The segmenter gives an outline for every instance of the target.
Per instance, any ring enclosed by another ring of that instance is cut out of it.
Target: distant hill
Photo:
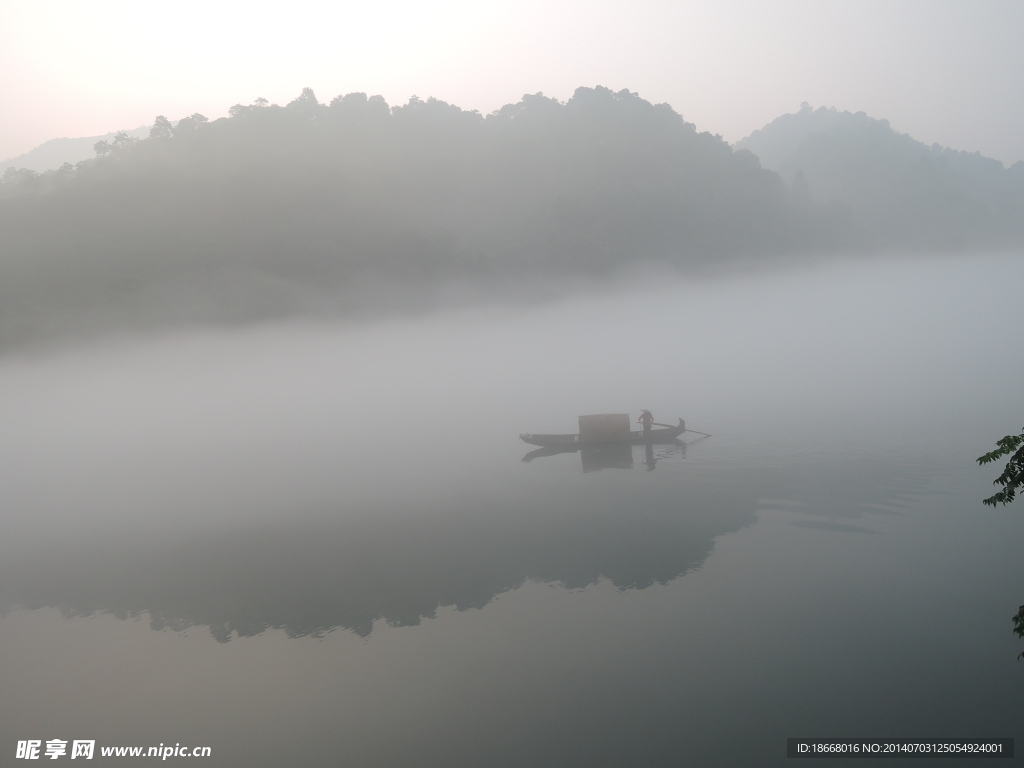
[[[54,171],[5,170],[0,185],[0,349],[46,336],[182,323],[239,322],[311,312],[389,311],[427,305],[454,285],[515,295],[650,262],[701,271],[744,260],[761,262],[794,254],[1001,248],[1024,246],[1024,163],[1005,170],[997,161],[919,143],[864,115],[809,109],[782,117],[733,148],[719,137],[698,130],[667,104],[652,104],[633,92],[580,87],[566,103],[534,93],[485,116],[431,98],[391,107],[381,97],[352,92],[322,104],[309,88],[287,105],[237,105],[215,122],[197,114],[174,123],[161,116],[141,141],[123,133],[98,143],[98,157]]]
[[[1019,242],[1024,229],[1024,161],[1006,169],[1001,162],[981,155],[919,142],[892,129],[888,121],[822,107],[814,110],[806,102],[798,113],[784,115],[737,143],[735,148],[748,150],[759,158],[763,166],[778,172],[797,198],[843,210],[858,227],[858,239],[867,247],[954,247],[986,242],[993,244]]]
[[[390,108],[381,97],[352,93],[321,104],[309,88],[285,107],[263,103],[232,107],[229,117],[211,121],[197,114],[176,123],[159,117],[150,138],[117,137],[101,146],[102,155],[76,169],[37,174],[27,171],[5,172],[0,195],[0,346],[43,334],[175,322],[238,322],[305,311],[348,312],[354,305],[407,307],[426,303],[436,286],[458,282],[507,292],[515,282],[548,285],[646,260],[698,266],[720,258],[758,258],[806,247],[815,235],[789,219],[788,190],[775,173],[763,169],[749,152],[734,152],[722,138],[700,132],[667,105],[653,105],[632,92],[580,87],[566,103],[536,93],[486,116],[430,98]]]
[[[47,141],[24,154],[0,162],[0,173],[8,168],[26,168],[39,173],[59,168],[64,162],[73,165],[79,162],[93,158],[95,154],[93,147],[100,140],[112,141],[117,133],[110,133],[99,136],[72,138],[57,138]],[[125,132],[129,137],[141,139],[149,135],[150,126],[144,126]]]

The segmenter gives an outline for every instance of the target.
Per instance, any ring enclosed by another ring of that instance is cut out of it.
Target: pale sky
[[[668,102],[689,121],[733,142],[805,101],[889,119],[894,128],[922,140],[986,154],[1009,164],[1024,158],[1024,6],[1022,0],[897,2],[753,1],[680,2],[569,0],[319,2],[312,0],[281,2],[190,0],[160,3],[137,0],[0,0],[0,159],[18,155],[52,137],[94,135],[150,123],[157,113],[174,119],[199,111],[212,119],[226,114],[228,107],[260,97],[284,104],[309,85],[322,102],[352,90],[383,94],[390,104],[404,103],[410,95],[432,96],[485,113],[536,91],[565,100],[581,85],[631,89],[652,102]]]

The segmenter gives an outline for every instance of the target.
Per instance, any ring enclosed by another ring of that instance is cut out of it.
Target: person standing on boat
[[[643,424],[643,433],[650,433],[654,418],[651,412],[645,409],[641,413],[636,422]]]

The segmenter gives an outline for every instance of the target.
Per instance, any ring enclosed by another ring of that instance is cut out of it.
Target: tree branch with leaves
[[[1001,485],[1003,489],[992,496],[983,500],[984,504],[994,506],[1001,504],[1007,505],[1014,500],[1018,489],[1024,482],[1024,429],[1020,435],[1008,435],[998,441],[996,449],[978,458],[977,462],[982,465],[998,460],[1009,454],[1013,454],[1007,463],[1002,474],[992,483],[996,485]],[[1013,615],[1014,633],[1024,639],[1024,605],[1020,605],[1017,615]],[[1024,653],[1020,653],[1018,659],[1024,657]]]
[[[982,465],[995,461],[1009,454],[1013,454],[1007,463],[1002,474],[992,483],[1003,486],[1002,490],[983,500],[984,504],[994,506],[1001,504],[1008,504],[1013,501],[1019,488],[1024,482],[1024,429],[1020,435],[1008,435],[998,441],[996,449],[978,458],[977,462]]]

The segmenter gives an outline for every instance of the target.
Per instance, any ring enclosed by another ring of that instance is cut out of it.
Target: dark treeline
[[[581,88],[565,104],[538,94],[484,116],[430,98],[391,108],[380,98],[355,92],[322,105],[309,88],[283,108],[260,100],[213,122],[197,114],[174,123],[158,117],[149,138],[137,142],[126,135],[96,144],[97,158],[44,174],[8,169],[0,189],[0,347],[52,334],[173,322],[236,321],[314,310],[333,312],[358,306],[420,302],[434,286],[458,281],[493,287],[514,281],[600,274],[634,261],[658,261],[684,267],[713,265],[728,259],[874,248],[990,247],[1021,243],[1022,172],[998,170],[1008,178],[1001,196],[962,186],[930,187],[928,174],[901,187],[884,161],[860,169],[864,189],[886,188],[892,193],[860,205],[828,189],[810,166],[789,183],[747,151],[734,151],[722,138],[698,131],[667,105],[652,105],[631,92]],[[902,209],[886,203],[911,191]]]

